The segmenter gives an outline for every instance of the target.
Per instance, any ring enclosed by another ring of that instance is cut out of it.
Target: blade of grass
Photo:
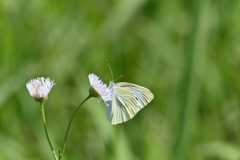
[[[205,51],[207,42],[207,37],[208,25],[207,20],[208,20],[207,16],[206,7],[208,3],[203,3],[206,1],[194,0],[192,7],[193,12],[192,23],[192,31],[190,36],[188,45],[186,49],[186,57],[185,68],[183,74],[182,83],[180,84],[179,99],[180,103],[179,106],[178,129],[176,137],[177,137],[173,155],[173,160],[182,160],[186,159],[187,153],[189,150],[190,143],[194,134],[193,131],[195,123],[196,112],[199,105],[199,98],[201,90],[201,81],[204,75],[206,59]]]

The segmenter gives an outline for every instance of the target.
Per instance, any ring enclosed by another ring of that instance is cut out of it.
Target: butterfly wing
[[[113,94],[112,101],[108,101],[106,106],[105,109],[108,121],[112,124],[117,124],[125,122],[133,118],[137,113],[140,110],[150,102],[154,97],[150,90],[144,87],[130,83],[125,82],[121,82],[114,85],[113,86]]]

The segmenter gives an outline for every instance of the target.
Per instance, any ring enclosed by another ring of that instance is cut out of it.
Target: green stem
[[[65,150],[67,138],[70,127],[73,119],[75,115],[78,110],[82,105],[83,104],[90,98],[93,97],[89,94],[78,107],[73,114],[69,123],[65,136],[63,148],[62,152],[62,156],[60,156],[60,160],[61,160],[61,158],[63,155]]]
[[[49,137],[46,125],[46,122],[44,110],[44,102],[40,102],[41,112],[42,112],[42,116],[44,127],[45,132],[48,142],[53,154],[55,160],[59,160],[58,159],[56,155],[53,147]]]

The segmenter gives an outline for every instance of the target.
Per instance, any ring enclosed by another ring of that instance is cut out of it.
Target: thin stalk
[[[65,136],[64,143],[63,147],[62,154],[60,157],[60,160],[61,160],[62,157],[64,153],[66,145],[67,138],[70,127],[73,119],[75,115],[78,110],[88,99],[92,97],[90,94],[89,94],[78,107],[74,112],[69,123]]]
[[[41,112],[42,112],[42,116],[44,127],[45,132],[48,142],[53,154],[55,160],[59,160],[58,159],[56,155],[52,144],[49,137],[47,129],[45,116],[44,109],[44,102],[40,102]]]

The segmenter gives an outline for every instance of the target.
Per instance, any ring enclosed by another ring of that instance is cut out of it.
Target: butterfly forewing
[[[133,84],[125,82],[119,82],[121,83],[114,84],[113,87],[113,96],[112,101],[108,101],[106,106],[105,109],[108,120],[111,124],[117,124],[122,123],[131,119],[136,115],[138,111],[148,104],[153,98],[154,97],[152,93],[146,88]]]
[[[150,102],[151,102],[154,97],[151,91],[146,88],[135,84],[125,82],[121,82],[116,84],[116,87],[122,87],[126,89],[131,92],[134,96],[138,103],[140,108],[142,109],[145,106]]]

